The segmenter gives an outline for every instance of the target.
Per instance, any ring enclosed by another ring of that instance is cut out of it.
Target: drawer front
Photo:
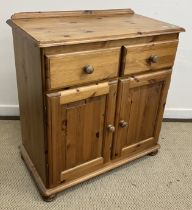
[[[155,43],[130,46],[125,46],[124,49],[123,66],[123,70],[122,75],[124,74],[125,75],[147,71],[161,69],[171,67],[173,66],[175,58],[178,43],[177,39],[173,41]]]
[[[109,48],[111,49],[100,50],[88,51],[71,53],[46,56],[47,70],[47,89],[56,89],[73,85],[86,83],[94,81],[103,80],[103,79],[116,77],[118,75],[120,55],[120,48]]]

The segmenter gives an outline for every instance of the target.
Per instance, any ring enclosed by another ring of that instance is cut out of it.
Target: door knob
[[[127,127],[128,125],[128,123],[126,121],[122,120],[119,122],[120,127],[123,128]]]
[[[115,127],[114,126],[110,124],[110,125],[107,126],[108,131],[113,132],[115,132]]]
[[[92,65],[86,65],[83,69],[86,74],[92,74],[94,71],[94,69]]]
[[[149,63],[157,63],[159,59],[160,58],[156,55],[153,55],[148,58]]]

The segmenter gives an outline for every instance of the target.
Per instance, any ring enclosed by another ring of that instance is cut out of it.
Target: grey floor
[[[21,141],[20,128],[19,121],[3,121],[0,121],[0,209],[16,209],[21,210],[40,209],[56,209],[73,210],[80,209],[84,210],[107,209],[114,210],[118,209],[137,210],[192,210],[192,123],[163,123],[163,126],[160,138],[161,149],[157,156],[152,157],[146,156],[105,174],[73,187],[58,195],[57,199],[51,203],[45,203],[41,198],[26,168],[20,158],[18,147]]]

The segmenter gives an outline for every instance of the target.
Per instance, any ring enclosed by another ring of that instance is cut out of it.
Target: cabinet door
[[[71,180],[86,174],[101,166],[110,159],[112,139],[114,130],[114,124],[115,106],[117,86],[117,80],[110,83],[107,82],[63,91],[55,94],[47,94],[48,110],[48,155],[49,177],[49,186],[54,186],[62,182]]]
[[[164,107],[166,102],[166,98],[170,81],[171,70],[165,70],[157,72],[145,74],[138,76],[121,79],[118,92],[118,97],[117,112],[116,125],[117,131],[115,134],[115,138],[113,148],[113,158],[124,156],[129,156],[133,154],[138,153],[157,144],[159,134],[163,115]]]

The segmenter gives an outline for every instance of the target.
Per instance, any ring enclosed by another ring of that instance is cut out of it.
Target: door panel
[[[167,70],[128,78],[120,80],[117,110],[116,128],[118,128],[115,137],[113,148],[113,158],[118,157],[122,155],[130,155],[134,152],[138,152],[156,144],[158,139],[160,127],[168,89],[171,75],[171,70]]]
[[[129,127],[126,140],[124,144],[126,146],[128,146],[148,138],[152,137],[156,119],[161,93],[163,82],[159,82],[154,84],[146,85],[130,89],[130,95],[131,101],[129,117],[129,122],[128,120]]]
[[[66,119],[67,125],[66,124],[67,129],[66,152],[66,169],[68,169],[84,163],[86,162],[102,156],[101,151],[102,153],[102,143],[103,129],[105,110],[105,106],[106,96],[95,97],[96,100],[90,101],[78,106],[70,108],[67,108],[67,115]]]
[[[108,125],[114,125],[115,106],[117,86],[117,80],[109,83],[102,83],[68,90],[56,93],[47,94],[48,112],[48,158],[49,170],[50,178],[49,182],[50,186],[55,186],[62,181],[68,181],[83,175],[94,169],[96,167],[101,167],[103,163],[110,160],[111,148],[113,133],[108,129]]]

